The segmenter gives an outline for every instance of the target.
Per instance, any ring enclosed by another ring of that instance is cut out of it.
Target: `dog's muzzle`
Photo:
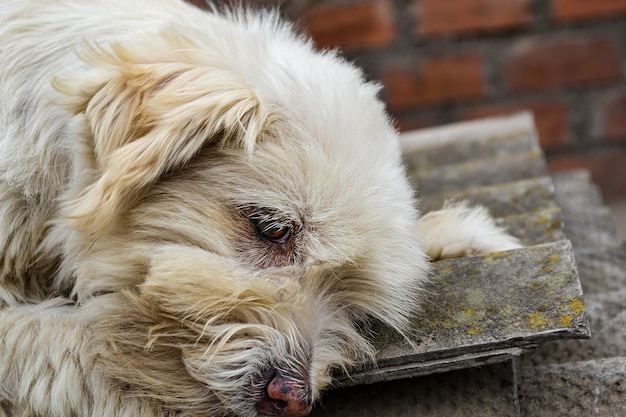
[[[312,409],[313,402],[310,388],[301,381],[295,378],[276,373],[269,381],[261,398],[256,404],[257,411],[262,415],[288,417],[303,417],[309,415]]]

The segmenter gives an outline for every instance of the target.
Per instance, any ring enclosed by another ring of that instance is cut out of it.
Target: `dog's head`
[[[69,225],[77,232],[66,248],[76,279],[74,293],[86,304],[93,294],[110,293],[116,307],[105,325],[116,342],[117,376],[175,407],[188,412],[212,411],[216,414],[304,416],[330,380],[332,370],[348,368],[375,356],[364,327],[371,318],[403,331],[416,304],[417,293],[425,278],[426,262],[416,235],[417,215],[411,190],[403,172],[397,138],[376,95],[377,87],[363,81],[361,73],[332,54],[321,54],[274,23],[255,22],[239,37],[237,49],[218,50],[219,40],[167,35],[93,54],[89,61],[95,71],[79,81],[59,83],[61,89],[73,98],[74,110],[85,123],[87,141],[81,147],[72,201],[65,207]]]

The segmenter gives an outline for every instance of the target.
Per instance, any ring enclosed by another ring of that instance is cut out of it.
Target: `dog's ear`
[[[268,118],[264,107],[255,93],[238,74],[221,63],[196,51],[180,48],[151,57],[142,51],[125,49],[118,46],[108,53],[97,51],[91,59],[102,72],[83,79],[81,83],[59,82],[56,87],[69,96],[73,112],[84,114],[93,138],[92,151],[97,178],[77,199],[66,206],[66,214],[74,227],[95,234],[103,230],[147,187],[154,183],[163,174],[180,168],[193,158],[203,146],[212,142],[224,147],[235,146],[251,153],[255,142],[263,130]],[[156,49],[163,45],[151,45]]]

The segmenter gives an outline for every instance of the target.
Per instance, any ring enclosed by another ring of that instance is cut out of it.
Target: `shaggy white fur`
[[[377,96],[378,87],[364,81],[361,73],[331,52],[320,53],[270,13],[205,13],[177,0],[3,0],[0,6],[0,354],[0,413],[16,416],[209,416],[306,415],[333,373],[374,357],[363,327],[373,317],[402,332],[419,303],[420,290],[428,275],[427,253],[434,257],[512,248],[518,246],[479,210],[460,206],[418,220],[413,195],[403,171],[397,137]]]

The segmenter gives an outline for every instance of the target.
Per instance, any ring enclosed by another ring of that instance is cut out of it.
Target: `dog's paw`
[[[419,225],[419,231],[423,240],[426,254],[433,260],[475,255],[521,248],[522,246],[516,238],[508,234],[505,230],[495,224],[487,209],[482,206],[476,206],[470,207],[465,201],[456,203],[446,203],[441,210],[430,212],[421,217]]]

